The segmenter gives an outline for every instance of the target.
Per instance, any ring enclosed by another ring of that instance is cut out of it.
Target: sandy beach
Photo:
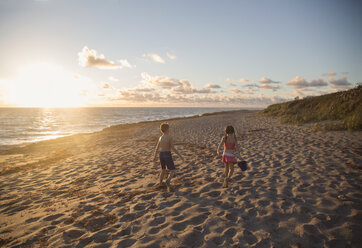
[[[276,119],[259,116],[255,112],[240,111],[207,115],[200,117],[174,119],[169,121],[176,146],[185,159],[184,163],[174,155],[178,175],[171,181],[175,191],[168,193],[164,187],[157,186],[160,168],[152,163],[152,156],[159,133],[160,121],[116,126],[90,134],[81,134],[7,149],[0,152],[0,246],[9,247],[215,247],[362,247],[362,231],[362,131],[312,132],[309,126],[281,125]],[[236,128],[243,159],[247,161],[249,168],[243,173],[237,166],[229,188],[223,188],[223,164],[215,152],[224,128],[229,123]]]

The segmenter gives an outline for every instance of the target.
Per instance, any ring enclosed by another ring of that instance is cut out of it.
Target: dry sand
[[[172,181],[175,191],[168,194],[165,188],[155,186],[160,168],[150,161],[159,133],[158,129],[160,122],[155,122],[116,126],[97,133],[76,135],[10,149],[0,153],[0,246],[9,247],[218,247],[362,247],[362,194],[361,190],[362,132],[311,132],[307,126],[280,125],[276,120],[241,111],[193,118],[169,120],[177,147],[187,160],[183,163],[174,156],[178,171],[176,178]],[[249,168],[245,173],[236,167],[229,189],[222,188],[223,164],[215,154],[217,143],[223,134],[223,127],[230,123],[237,129],[244,159],[248,162]]]

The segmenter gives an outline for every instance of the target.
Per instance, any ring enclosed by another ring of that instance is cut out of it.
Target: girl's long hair
[[[235,141],[236,141],[236,137],[234,128],[232,128],[234,127],[230,125],[226,127],[225,130],[225,134],[224,143],[226,143],[227,137],[228,135],[233,134],[234,134]]]

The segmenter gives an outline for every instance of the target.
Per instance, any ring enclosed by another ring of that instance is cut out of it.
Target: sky
[[[292,99],[324,94],[352,88],[362,81],[362,1],[350,0],[238,0],[200,0],[164,1],[154,0],[103,0],[72,1],[66,0],[0,0],[0,107],[77,107],[82,106],[159,107],[224,107],[257,108]]]

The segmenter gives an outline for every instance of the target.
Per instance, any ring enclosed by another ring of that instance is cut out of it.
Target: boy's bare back
[[[164,151],[171,151],[171,146],[172,140],[171,136],[167,134],[163,134],[159,139],[159,151],[163,152]]]

